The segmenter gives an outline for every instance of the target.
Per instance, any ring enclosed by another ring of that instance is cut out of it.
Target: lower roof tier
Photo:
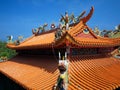
[[[92,89],[98,90],[96,89],[104,90],[108,89],[111,90],[115,89],[119,87],[120,87],[120,60],[116,59],[111,56],[104,55],[88,56],[84,55],[86,56],[72,56],[69,58],[70,62],[69,67],[69,79],[68,90],[79,90],[77,89],[86,90],[94,90]],[[58,62],[53,56],[17,56],[6,62],[0,63],[0,72],[4,74],[13,80],[21,85],[26,89],[45,90],[51,90],[53,86],[56,82],[59,74],[59,72],[57,68]]]
[[[111,57],[107,56],[109,57],[97,56],[99,57],[93,56],[89,57],[83,56],[84,57],[79,56],[77,57],[71,57],[70,62],[71,62],[70,64],[70,68],[69,66],[70,70],[69,83],[69,90],[80,90],[78,89],[83,90],[113,90],[119,87],[120,87],[120,70],[119,72],[120,66],[120,60],[114,59],[116,58]]]
[[[33,56],[17,56],[15,57],[9,61],[1,63],[0,64],[0,72],[4,74],[11,79],[22,86],[23,87],[28,90],[51,90],[51,89],[55,83],[57,79],[58,75],[59,71],[58,73],[57,66],[57,61],[55,61],[54,57],[48,57],[50,56],[45,57]]]

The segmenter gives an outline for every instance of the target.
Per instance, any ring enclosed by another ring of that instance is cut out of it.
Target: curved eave
[[[18,45],[12,44],[7,44],[7,47],[13,49],[17,50],[20,49],[33,49],[46,48],[51,48],[54,42],[54,37],[55,39],[54,35],[55,37],[54,32],[50,33],[49,33],[36,36],[33,36],[22,42]]]
[[[96,38],[98,38],[98,36],[93,33],[92,29],[89,28],[86,24],[87,21],[91,18],[94,11],[94,7],[91,7],[91,9],[88,15],[82,18],[79,23],[75,26],[72,27],[68,32],[71,36],[75,36],[80,33],[86,28],[89,30],[92,35]]]
[[[81,20],[85,23],[92,17],[94,11],[94,7],[92,6],[90,11],[88,15],[82,18]]]
[[[112,45],[114,46],[120,46],[120,38],[112,38],[102,37],[98,37],[99,40],[104,41],[108,41],[114,44]]]
[[[20,45],[17,46],[8,44],[7,47],[11,49],[17,50],[30,49],[38,49],[47,48],[51,48],[53,44],[54,43],[50,43],[48,44],[41,44],[35,45],[23,46],[18,46]]]
[[[55,48],[56,47],[64,45],[66,45],[66,43],[70,43],[68,44],[71,45],[73,47],[94,47],[92,48],[97,47],[112,47],[119,46],[120,44],[120,43],[114,40],[109,40],[111,39],[107,40],[95,39],[83,38],[73,37],[67,32],[66,32],[63,37],[62,37],[54,43]]]
[[[111,41],[113,40],[109,41],[111,40],[106,40],[94,39],[90,39],[76,38],[74,37],[75,42],[77,43],[76,46],[81,47],[81,46],[84,47],[112,47],[119,46],[120,44],[119,42]]]

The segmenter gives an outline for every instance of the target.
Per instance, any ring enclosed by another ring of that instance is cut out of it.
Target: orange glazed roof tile
[[[105,57],[102,55],[100,56],[75,56],[70,58],[70,62],[69,69],[70,67],[69,78],[69,83],[68,90],[113,90],[119,87],[120,87],[120,73],[119,68],[120,70],[120,61],[115,59],[115,58],[107,56],[109,57]]]
[[[120,87],[120,70],[119,72],[120,66],[120,61],[110,56],[102,55],[90,56],[84,55],[86,56],[73,56],[69,58],[70,62],[69,69],[69,77],[68,90],[95,90],[93,89],[98,90],[113,90],[119,87]],[[0,63],[0,72],[4,74],[16,82],[21,85],[26,89],[39,90],[52,90],[52,88],[57,81],[57,80],[59,73],[58,69],[57,68],[58,63],[53,57],[47,56],[48,57],[42,56],[44,57],[38,56],[16,56],[16,57],[6,62]]]
[[[51,89],[56,82],[58,75],[57,65],[58,65],[54,58],[52,57],[46,56],[48,57],[30,56],[17,56],[15,57],[9,61],[1,63],[0,64],[0,72],[4,74],[13,80],[17,83],[21,85],[26,89],[33,90],[51,90]]]
[[[22,49],[33,48],[43,48],[52,47],[52,43],[54,42],[54,36],[55,36],[54,32],[50,33],[34,36],[34,35],[21,43],[22,44],[16,45],[10,44],[6,45],[10,48],[15,49],[20,49],[18,48]]]

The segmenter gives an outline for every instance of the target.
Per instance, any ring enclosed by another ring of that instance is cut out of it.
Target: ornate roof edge
[[[88,40],[86,41],[84,41],[78,38],[77,40],[77,37],[72,37],[72,35],[68,32],[66,30],[66,32],[61,38],[54,42],[54,47],[57,47],[65,45],[67,46],[67,44],[69,44],[76,47],[110,47],[119,46],[120,44],[118,41],[117,42],[115,38],[114,40],[108,39],[102,39],[104,40],[106,41],[101,41],[103,40],[98,38],[96,40],[92,42]],[[120,39],[119,40],[120,42]],[[112,41],[109,41],[110,40]]]
[[[71,43],[77,44],[73,37],[66,31],[65,33],[61,38],[54,42],[54,46],[57,47],[63,45],[65,45]]]
[[[84,23],[86,23],[92,16],[94,11],[94,7],[92,6],[90,11],[89,14],[81,19],[83,22]]]

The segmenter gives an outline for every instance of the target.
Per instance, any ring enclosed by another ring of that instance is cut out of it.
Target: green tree
[[[6,46],[7,43],[2,41],[0,41],[0,58],[3,57],[7,57],[8,59],[11,58],[17,54],[16,51],[8,48]]]

